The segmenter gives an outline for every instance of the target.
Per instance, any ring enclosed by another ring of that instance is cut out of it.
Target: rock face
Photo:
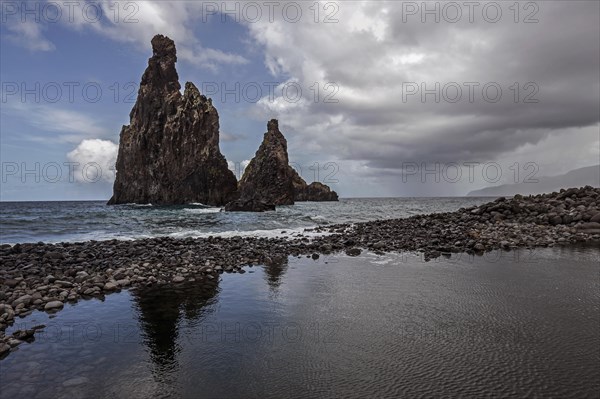
[[[338,201],[338,196],[336,192],[331,190],[328,186],[319,182],[314,182],[308,185],[294,170],[295,175],[294,182],[294,200],[298,202],[307,201]]]
[[[275,205],[267,203],[258,199],[250,198],[242,198],[226,204],[225,209],[226,211],[247,212],[254,212],[275,211]]]
[[[262,142],[254,157],[245,169],[244,173],[239,183],[240,199],[245,200],[252,199],[274,205],[292,205],[294,201],[293,169],[289,165],[287,149],[287,141],[279,129],[277,120],[273,119],[267,123],[267,129]]]
[[[116,167],[117,171],[113,194],[108,204],[136,203],[177,204],[196,202],[219,206],[237,198],[237,182],[219,148],[219,116],[210,99],[201,94],[193,83],[187,82],[182,96],[175,64],[177,60],[174,42],[166,36],[158,35],[152,39],[153,56],[149,59],[148,66],[142,77],[137,100],[130,114],[130,124],[122,128]]]
[[[274,210],[276,205],[292,205],[296,201],[337,201],[339,196],[327,186],[317,182],[307,185],[300,175],[290,166],[287,149],[287,141],[279,129],[277,120],[273,119],[267,123],[267,131],[259,148],[254,157],[246,168],[238,186],[240,195],[239,199],[224,206],[226,211],[249,211],[260,212],[268,210]]]

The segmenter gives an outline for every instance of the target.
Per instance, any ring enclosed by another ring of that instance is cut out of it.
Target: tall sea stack
[[[273,119],[267,123],[267,131],[259,148],[254,157],[245,169],[244,173],[239,183],[240,198],[256,198],[273,205],[289,205],[294,204],[294,187],[293,183],[294,171],[289,165],[287,146],[287,141],[279,129],[277,120]]]
[[[278,205],[292,205],[296,201],[338,201],[337,193],[324,184],[316,182],[307,185],[300,175],[289,165],[287,146],[287,141],[279,129],[278,120],[272,119],[267,124],[267,131],[255,156],[247,166],[239,183],[240,198],[226,205],[225,211],[252,211],[257,212],[274,209]]]
[[[175,64],[177,60],[174,42],[166,36],[156,35],[152,40],[153,56],[149,59],[148,66],[142,77],[137,100],[130,114],[130,124],[122,127],[116,167],[117,171],[112,197],[108,204],[136,203],[147,204],[180,204],[196,202],[216,206],[221,206],[237,198],[237,182],[219,148],[219,116],[210,99],[201,94],[193,83],[187,82],[182,96]]]

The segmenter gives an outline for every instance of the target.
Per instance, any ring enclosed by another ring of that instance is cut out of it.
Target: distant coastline
[[[573,170],[562,175],[541,177],[537,177],[530,182],[525,181],[520,183],[499,185],[471,191],[466,195],[470,197],[478,197],[489,196],[493,197],[504,196],[513,196],[517,194],[526,195],[533,195],[545,193],[556,192],[568,187],[582,187],[588,185],[594,187],[600,187],[600,165],[594,165]]]

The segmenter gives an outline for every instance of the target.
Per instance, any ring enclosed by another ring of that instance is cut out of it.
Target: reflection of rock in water
[[[188,283],[179,287],[154,287],[136,291],[132,294],[138,311],[140,325],[144,342],[148,349],[154,366],[155,378],[165,382],[171,378],[175,379],[177,370],[177,354],[180,350],[180,346],[177,342],[179,335],[179,324],[182,318],[189,320],[198,320],[204,317],[206,306],[212,304],[219,288],[216,281],[197,283]]]
[[[264,267],[268,284],[273,291],[277,291],[281,283],[282,277],[287,269],[288,265],[288,257],[285,255],[273,255],[271,256],[267,256],[264,261]]]

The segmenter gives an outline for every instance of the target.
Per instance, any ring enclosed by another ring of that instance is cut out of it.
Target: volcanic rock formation
[[[331,201],[338,201],[338,196],[336,192],[331,190],[328,186],[320,182],[314,182],[308,185],[294,169],[295,176],[293,181],[294,185],[294,201],[298,202],[307,201],[318,201],[322,202]]]
[[[240,195],[239,199],[226,205],[225,211],[258,211],[273,210],[275,205],[292,205],[296,201],[337,201],[337,194],[325,185],[318,183],[307,184],[302,178],[289,164],[287,148],[287,141],[279,129],[277,120],[273,119],[267,123],[267,131],[259,148],[254,157],[246,168],[238,186]]]
[[[156,35],[152,40],[153,56],[149,59],[148,66],[142,77],[137,100],[130,114],[130,124],[122,127],[116,167],[117,171],[113,194],[108,204],[136,203],[177,204],[197,202],[209,205],[221,206],[237,198],[237,184],[235,176],[228,168],[227,163],[219,148],[219,116],[210,99],[201,94],[193,83],[187,82],[182,96],[175,64],[177,60],[175,43],[166,36]]]

